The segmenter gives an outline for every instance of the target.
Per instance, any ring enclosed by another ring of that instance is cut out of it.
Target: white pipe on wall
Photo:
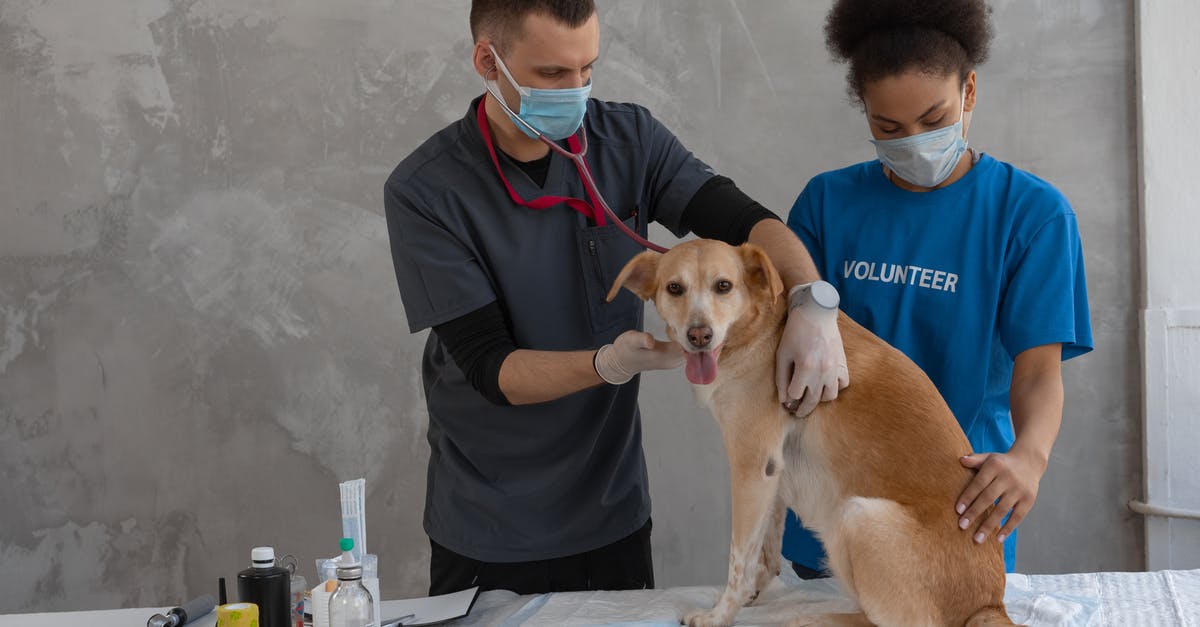
[[[1159,506],[1146,503],[1136,500],[1130,500],[1128,504],[1129,509],[1137,513],[1147,516],[1154,516],[1170,518],[1180,518],[1200,520],[1200,511],[1185,509]]]

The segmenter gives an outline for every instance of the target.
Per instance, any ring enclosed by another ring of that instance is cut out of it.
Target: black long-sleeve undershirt
[[[497,300],[456,319],[432,327],[474,389],[495,405],[511,405],[498,384],[501,364],[517,347],[503,309]],[[722,240],[734,246],[746,242],[754,226],[764,219],[780,219],[775,214],[746,195],[726,176],[714,176],[703,184],[689,201],[681,217],[682,227],[701,237]],[[549,161],[545,159],[519,164],[539,185],[544,183]]]

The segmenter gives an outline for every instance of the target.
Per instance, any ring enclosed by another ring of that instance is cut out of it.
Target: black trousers
[[[430,566],[430,595],[447,594],[478,585],[482,590],[501,589],[523,594],[571,591],[649,589],[654,587],[650,540],[652,524],[649,520],[642,528],[630,535],[609,545],[584,553],[548,560],[507,563],[483,562],[459,554],[430,540],[432,552]]]
[[[792,562],[792,570],[801,578],[807,580],[829,578],[832,576],[830,572],[826,570],[814,570],[802,565]]]

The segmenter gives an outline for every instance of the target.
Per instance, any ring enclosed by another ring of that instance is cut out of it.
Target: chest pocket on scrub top
[[[600,334],[618,327],[625,331],[636,327],[644,304],[636,295],[625,289],[620,290],[612,302],[606,302],[607,293],[627,262],[645,249],[623,233],[613,223],[602,226],[582,228],[576,231],[581,271],[587,299],[586,307],[593,333]],[[623,220],[624,224],[636,233],[642,233],[640,226],[643,213],[635,208],[634,215]]]

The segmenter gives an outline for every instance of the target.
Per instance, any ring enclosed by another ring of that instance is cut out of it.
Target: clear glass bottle
[[[356,563],[347,565],[339,565],[337,569],[338,586],[329,600],[329,609],[330,627],[378,627],[378,622],[374,614],[374,605],[372,596],[362,583],[362,566]]]

